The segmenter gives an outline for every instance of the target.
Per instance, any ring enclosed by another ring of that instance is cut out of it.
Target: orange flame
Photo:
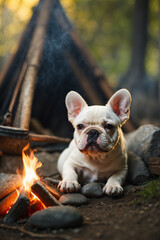
[[[36,169],[42,166],[42,163],[40,162],[38,162],[38,160],[35,156],[34,154],[35,150],[33,152],[30,148],[30,145],[28,144],[23,148],[22,152],[23,166],[23,184],[25,191],[30,192],[31,192],[31,187],[34,183],[35,181],[39,180],[39,177],[36,172]]]

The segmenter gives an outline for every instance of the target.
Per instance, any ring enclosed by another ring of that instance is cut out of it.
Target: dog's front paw
[[[59,188],[61,192],[65,193],[74,192],[78,192],[81,187],[81,186],[77,181],[67,180],[63,180],[58,184],[58,188]]]
[[[106,195],[111,196],[117,196],[122,194],[123,192],[123,188],[118,184],[107,184],[103,187],[103,191]]]

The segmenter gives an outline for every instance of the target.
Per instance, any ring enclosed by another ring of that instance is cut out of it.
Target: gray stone
[[[64,205],[72,205],[79,206],[87,203],[88,201],[88,199],[86,197],[79,193],[67,193],[69,194],[65,194],[60,197],[59,202]]]
[[[127,144],[128,151],[132,152],[140,157],[144,160],[147,165],[148,163],[149,158],[154,157],[160,157],[160,128],[157,127],[153,125],[148,125],[150,124],[146,125],[143,125],[136,130],[126,135],[125,136]]]
[[[147,167],[146,166],[140,157],[135,154],[131,152],[129,152],[128,155],[128,174],[127,179],[131,184],[138,185],[142,184],[149,178],[150,174]]]
[[[76,227],[81,225],[83,221],[83,217],[79,212],[78,210],[73,207],[65,206],[58,206],[54,207],[50,207],[43,210],[37,212],[32,215],[31,216],[29,219],[29,224],[35,227],[43,229],[51,228],[52,229],[59,229],[72,227]]]
[[[94,183],[89,183],[83,186],[81,190],[81,193],[87,197],[95,198],[102,197],[103,193],[102,188],[100,183],[98,183],[92,182]]]

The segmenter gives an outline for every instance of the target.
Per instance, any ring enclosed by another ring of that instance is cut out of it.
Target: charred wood
[[[14,190],[16,191],[14,191],[5,197],[0,201],[0,216],[1,216],[5,215],[10,208],[16,201],[18,197],[19,196],[18,191]]]
[[[24,217],[30,204],[29,196],[27,192],[22,191],[19,197],[15,203],[9,211],[7,215],[4,217],[3,222],[4,223],[8,223],[6,224],[17,222],[15,221],[19,220]]]
[[[41,200],[46,207],[58,205],[60,206],[61,205],[57,200],[43,185],[40,181],[38,181],[34,183],[31,188],[33,193]]]
[[[53,183],[51,187],[51,185],[48,181],[42,180],[41,181],[41,182],[44,186],[57,200],[61,197],[62,193],[56,188],[58,187],[53,186]]]

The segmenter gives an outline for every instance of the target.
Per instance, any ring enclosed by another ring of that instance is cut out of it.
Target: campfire
[[[47,207],[51,206],[62,205],[58,201],[61,195],[58,191],[56,187],[50,186],[45,179],[39,177],[36,172],[37,168],[41,168],[42,164],[36,157],[34,153],[37,150],[31,150],[30,145],[28,144],[22,149],[23,171],[21,175],[18,170],[17,173],[20,179],[22,177],[22,185],[6,197],[1,202],[0,206],[1,208],[0,215],[3,216],[5,215],[4,220],[3,218],[4,223],[13,223],[24,218],[29,216],[35,212],[39,210],[45,209]]]

